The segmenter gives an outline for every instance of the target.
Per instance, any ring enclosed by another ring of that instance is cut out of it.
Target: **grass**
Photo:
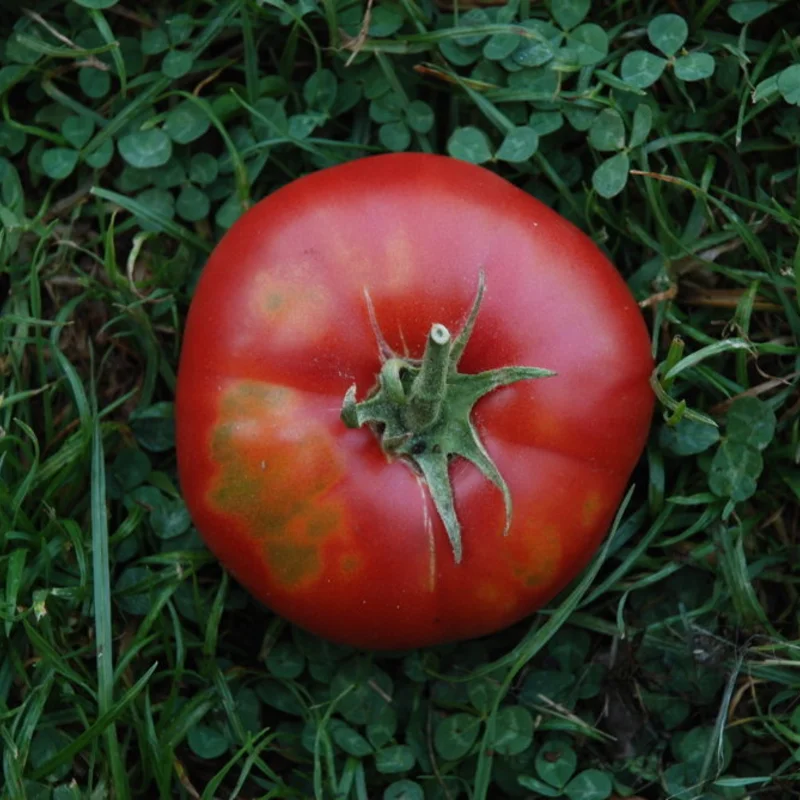
[[[635,798],[788,798],[800,796],[800,547],[799,242],[800,30],[792,2],[523,0],[472,11],[407,0],[370,5],[336,0],[135,3],[109,0],[51,0],[24,11],[0,10],[0,707],[3,798],[329,798],[401,800],[510,797]],[[659,406],[649,443],[612,535],[590,568],[562,597],[524,623],[485,639],[405,654],[358,653],[311,637],[258,607],[209,556],[189,520],[176,482],[172,406],[182,325],[195,280],[216,240],[251,203],[300,174],[370,153],[406,149],[441,152],[488,166],[556,208],[590,234],[610,254],[640,303],[652,333]]]

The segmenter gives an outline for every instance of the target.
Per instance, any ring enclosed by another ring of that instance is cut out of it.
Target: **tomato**
[[[253,595],[278,614],[327,639],[364,648],[402,649],[485,635],[518,621],[551,599],[586,566],[609,528],[648,435],[654,400],[648,379],[653,366],[647,330],[637,305],[617,271],[589,238],[551,209],[488,170],[440,155],[400,154],[364,158],[298,178],[254,206],[223,237],[203,271],[189,310],[179,370],[176,407],[179,478],[193,520],[213,553]]]

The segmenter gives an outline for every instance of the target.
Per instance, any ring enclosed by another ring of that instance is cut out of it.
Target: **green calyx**
[[[358,428],[366,424],[374,430],[387,457],[403,459],[421,476],[429,491],[447,532],[456,564],[462,560],[461,527],[455,511],[449,468],[450,459],[459,456],[473,463],[503,494],[506,516],[504,535],[509,531],[512,514],[511,496],[507,485],[482,443],[471,419],[472,410],[479,399],[498,388],[520,381],[553,376],[553,371],[531,367],[509,366],[474,374],[458,373],[458,364],[474,328],[485,288],[485,278],[481,271],[476,297],[465,324],[454,340],[446,327],[437,323],[431,326],[423,358],[419,360],[401,357],[390,348],[382,336],[368,295],[367,301],[382,360],[377,386],[366,400],[357,403],[355,383],[345,394],[341,415],[343,421],[349,428]]]

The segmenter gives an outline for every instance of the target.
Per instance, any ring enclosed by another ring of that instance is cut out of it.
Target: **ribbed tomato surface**
[[[297,179],[254,206],[225,235],[206,265],[190,308],[180,364],[176,411],[180,481],[191,515],[209,547],[249,591],[277,613],[324,637],[367,648],[407,648],[486,634],[513,623],[546,603],[586,565],[607,531],[645,443],[653,408],[649,338],[640,311],[619,274],[588,237],[552,210],[488,170],[442,156],[403,154],[361,159]],[[513,364],[556,370],[556,376],[500,388],[478,401],[472,416],[483,442],[509,487],[513,502],[512,525],[505,536],[502,494],[469,461],[453,459],[450,473],[463,539],[463,561],[457,563],[425,486],[406,462],[387,460],[372,429],[348,429],[340,419],[341,400],[354,382],[362,398],[374,384],[381,362],[365,299],[367,289],[381,330],[394,350],[420,358],[432,322],[457,332],[474,299],[480,269],[486,273],[486,293],[459,369],[466,374]]]

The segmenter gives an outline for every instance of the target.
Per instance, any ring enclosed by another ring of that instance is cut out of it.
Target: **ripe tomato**
[[[304,176],[253,206],[223,237],[202,274],[188,316],[179,373],[176,416],[180,481],[192,518],[211,549],[249,591],[280,615],[325,638],[366,648],[407,648],[483,635],[509,625],[545,604],[587,564],[610,525],[647,435],[653,408],[649,338],[641,315],[623,280],[590,239],[552,210],[486,169],[441,156],[406,154],[370,157]]]

